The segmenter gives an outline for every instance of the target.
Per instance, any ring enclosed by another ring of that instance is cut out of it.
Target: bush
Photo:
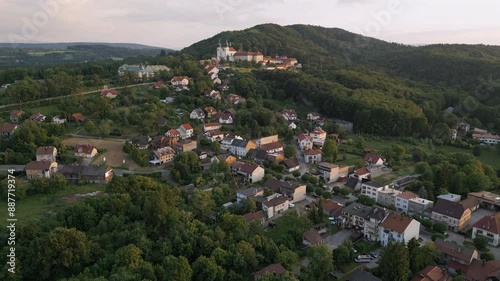
[[[284,177],[280,174],[275,174],[275,178],[279,180],[280,180]]]
[[[305,182],[308,182],[310,177],[308,174],[304,174],[303,176],[302,174],[301,180]]]
[[[492,253],[486,252],[488,253],[481,253],[480,258],[480,259],[488,261],[493,260],[495,259],[494,255]]]
[[[299,171],[294,171],[293,174],[293,176],[297,178],[301,176],[299,175],[301,175]]]
[[[473,241],[474,245],[480,250],[483,250],[487,248],[488,242],[486,238],[482,237],[475,237]]]
[[[316,185],[317,183],[318,185],[318,179],[315,177],[310,177],[309,180],[309,182]]]
[[[474,156],[480,156],[482,151],[481,148],[481,146],[479,145],[477,145],[473,147],[473,151],[472,152]]]
[[[427,219],[423,219],[422,218],[421,223],[425,228],[431,229],[433,226],[433,224],[431,220]]]
[[[435,238],[440,238],[444,240],[446,237],[444,234],[440,233],[434,233],[431,238],[432,241],[434,241],[437,239]]]
[[[393,166],[392,167],[393,172],[394,171],[397,171],[401,168],[399,166],[395,165]]]
[[[435,224],[434,224],[432,228],[433,228],[433,230],[439,233],[443,233],[443,235],[446,230],[446,225],[445,225],[441,223],[437,223]]]
[[[322,197],[329,199],[333,198],[332,197],[332,193],[328,191],[324,191],[322,194]]]
[[[315,191],[316,195],[321,196],[323,194],[324,190],[321,188],[317,188]]]
[[[339,191],[339,194],[345,197],[349,195],[350,194],[350,190],[345,188],[341,188]]]
[[[306,186],[306,192],[311,193],[315,191],[315,187],[313,185],[309,184]]]

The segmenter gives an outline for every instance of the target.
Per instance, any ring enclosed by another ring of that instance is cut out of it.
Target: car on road
[[[373,258],[369,255],[359,255],[355,258],[355,262],[360,263],[369,263],[371,262]]]
[[[377,258],[378,256],[376,253],[372,252],[370,252],[369,255],[373,258]]]

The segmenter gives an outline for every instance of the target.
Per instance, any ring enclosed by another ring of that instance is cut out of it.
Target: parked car
[[[369,255],[373,258],[377,258],[378,256],[376,253],[372,252],[370,252]]]
[[[370,260],[374,259],[370,256],[368,255],[359,255],[355,258],[355,262],[360,263],[368,263],[372,261]]]

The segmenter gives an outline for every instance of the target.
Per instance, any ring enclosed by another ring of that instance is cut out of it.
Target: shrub
[[[321,196],[323,194],[324,190],[321,188],[316,188],[315,193],[317,194],[315,195]]]
[[[349,195],[350,194],[350,190],[345,188],[341,188],[339,191],[339,194],[345,197]]]
[[[301,180],[305,182],[308,182],[310,177],[308,174],[304,174],[303,176],[302,174]]]
[[[434,224],[432,228],[433,228],[433,230],[439,233],[444,233],[446,229],[446,225],[445,225],[441,223],[437,223],[435,224]]]
[[[309,184],[306,186],[306,192],[311,193],[315,191],[315,187],[313,185]]]
[[[318,179],[315,177],[310,177],[309,180],[310,183],[314,184],[318,184]]]
[[[328,191],[324,191],[322,194],[322,197],[329,199],[333,198],[332,197],[332,193]]]
[[[444,240],[446,238],[444,234],[438,233],[434,233],[431,238],[432,241],[434,241],[437,239],[435,238],[440,238]]]
[[[397,171],[401,168],[399,166],[395,165],[393,166],[392,167],[393,172],[394,171]]]
[[[298,178],[299,176],[300,178],[300,174],[301,175],[299,171],[294,171],[293,174],[293,176]]]
[[[480,258],[480,259],[488,261],[493,260],[495,259],[494,255],[492,253],[486,252],[487,253],[481,253]]]
[[[480,250],[482,250],[486,249],[488,244],[488,240],[486,238],[482,237],[475,237],[473,241],[475,246]]]
[[[421,223],[425,228],[431,229],[433,226],[433,224],[431,220],[427,219],[423,219],[422,218]]]

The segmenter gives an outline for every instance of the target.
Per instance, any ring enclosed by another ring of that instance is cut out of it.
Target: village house
[[[152,151],[150,155],[150,159],[149,163],[153,165],[160,165],[169,162],[173,161],[173,160],[175,156],[175,150],[168,146],[166,147],[160,148]]]
[[[158,117],[156,120],[156,124],[158,127],[162,127],[167,125],[167,119],[164,117]]]
[[[500,213],[496,213],[495,215],[491,215],[485,216],[473,225],[472,235],[472,239],[475,239],[477,237],[482,237],[488,240],[488,244],[493,245],[491,246],[497,247],[500,243]]]
[[[79,124],[83,123],[86,119],[86,118],[83,114],[79,113],[74,113],[76,114],[72,114],[70,118],[70,121],[74,123],[79,123]]]
[[[454,202],[458,202],[457,203],[461,201],[461,196],[457,194],[447,193],[448,194],[444,194],[437,196],[437,199],[441,199],[450,201]]]
[[[133,140],[133,144],[138,148],[141,150],[143,150],[148,149],[149,145],[149,144],[152,140],[149,136],[145,135],[140,135],[142,136],[137,137]]]
[[[495,145],[499,143],[500,143],[500,136],[496,135],[488,134],[473,134],[473,138],[479,139],[480,143],[486,145]]]
[[[203,109],[207,118],[211,118],[217,115],[218,112],[217,111],[214,107],[210,106],[208,107],[206,107]]]
[[[267,152],[263,150],[259,149],[253,149],[253,148],[249,150],[246,156],[247,158],[251,159],[255,162],[259,164],[263,164],[267,159],[268,161],[269,156]]]
[[[12,124],[6,123],[2,125],[0,125],[0,135],[3,136],[11,136],[18,127],[16,124]]]
[[[293,157],[293,158],[286,159],[281,161],[280,164],[284,166],[287,173],[292,173],[295,171],[301,170],[300,169],[300,165],[297,159],[298,158]]]
[[[370,165],[382,165],[384,164],[384,160],[382,156],[369,153],[364,158],[364,162],[366,162]]]
[[[256,147],[255,143],[256,142],[239,139],[234,139],[231,144],[230,149],[231,153],[232,153],[240,157],[245,157],[250,149],[255,149]]]
[[[184,139],[176,143],[175,148],[175,149],[178,155],[184,152],[188,152],[197,149],[197,141],[188,139]]]
[[[57,150],[57,148],[53,146],[45,146],[43,147],[38,147],[36,151],[36,161],[41,161],[46,160],[52,162],[56,162]]]
[[[232,136],[228,135],[224,137],[221,142],[221,150],[230,151],[231,151],[231,146],[233,141],[237,138]],[[240,138],[238,138],[238,139],[242,139]]]
[[[104,97],[108,98],[113,99],[117,97],[119,93],[117,90],[113,89],[107,89],[100,91],[99,95],[101,96],[99,97]]]
[[[212,65],[206,65],[204,69],[206,73],[210,75],[214,74],[218,74],[220,70],[216,66]]]
[[[306,199],[306,186],[307,185],[296,182],[285,181],[287,182],[281,182],[279,192],[284,195],[287,199],[289,199],[291,203],[294,203],[302,201]]]
[[[475,258],[471,263],[463,272],[463,280],[468,281],[486,281],[499,280],[500,270],[500,260],[497,259],[488,261]]]
[[[433,207],[434,203],[434,201],[429,200],[421,198],[410,198],[409,201],[408,214],[410,215],[419,214],[417,215],[422,215],[427,217],[431,217],[431,211]]]
[[[219,91],[213,90],[211,91],[209,91],[205,92],[205,96],[211,98],[211,99],[216,101],[221,100],[221,95]]]
[[[368,214],[372,208],[355,202],[343,208],[343,216],[345,220],[343,223],[343,227],[350,228],[355,228],[359,232],[364,232],[365,219]]]
[[[234,120],[233,119],[232,115],[229,113],[224,112],[217,114],[217,115],[216,119],[222,124],[232,124]]]
[[[312,113],[308,113],[307,118],[309,120],[314,121],[319,119],[320,118],[320,114],[316,112],[310,112]]]
[[[292,130],[295,130],[297,127],[296,123],[292,121],[290,122],[289,123],[288,128]]]
[[[302,133],[298,135],[297,139],[299,146],[299,147],[302,151],[309,150],[313,148],[313,142],[311,138],[307,135],[303,133]]]
[[[76,157],[91,158],[92,158],[98,154],[98,151],[96,147],[89,144],[83,145],[82,145],[79,144],[74,147],[74,154]]]
[[[282,116],[285,120],[290,121],[298,120],[297,119],[298,116],[294,109],[284,109],[282,112]]]
[[[177,129],[172,129],[168,130],[165,134],[165,136],[172,138],[180,138],[181,136],[181,135]]]
[[[216,158],[218,162],[219,161],[225,162],[226,164],[230,165],[238,160],[237,159],[237,158],[229,154],[220,154],[215,157]]]
[[[205,135],[211,142],[220,141],[224,138],[224,133],[222,131],[218,130],[212,130],[207,132],[206,131]]]
[[[195,109],[190,113],[190,119],[194,119],[199,120],[205,119],[205,114],[203,110],[199,108]]]
[[[178,139],[162,135],[160,136],[156,136],[151,140],[151,144],[150,144],[153,149],[157,149],[169,146],[172,147],[174,147],[177,142]]]
[[[187,124],[183,124],[176,130],[179,132],[182,139],[190,138],[192,137],[194,132],[193,127],[189,124],[185,123]]]
[[[360,180],[369,180],[370,178],[370,171],[365,167],[364,167],[354,170],[354,172],[351,176],[355,177]]]
[[[19,123],[20,119],[22,115],[26,114],[26,112],[21,110],[14,110],[10,111],[10,121],[13,123]]]
[[[47,117],[40,113],[36,113],[32,115],[28,118],[38,124],[44,122],[46,118]]]
[[[321,128],[317,127],[312,131],[310,132],[310,136],[312,139],[314,145],[320,146],[320,147],[324,145],[324,143],[326,140],[327,133],[323,130]]]
[[[390,242],[401,243],[407,244],[412,238],[418,239],[420,230],[420,222],[412,218],[407,216],[401,215],[395,212],[392,212],[386,216],[379,226],[379,233],[381,244],[386,247]]]
[[[245,99],[238,95],[234,94],[229,94],[228,97],[229,101],[234,105],[236,105],[241,103],[245,103],[246,101]]]
[[[442,269],[441,268],[437,266],[429,265],[412,278],[411,281],[452,281],[453,279],[446,270]]]
[[[363,230],[363,237],[369,241],[378,241],[380,240],[379,231],[379,225],[385,218],[389,213],[384,209],[377,207],[373,207],[366,216],[365,218]]]
[[[166,86],[164,82],[162,81],[157,81],[156,83],[155,81],[154,88],[155,89],[159,89]]]
[[[211,131],[218,130],[222,127],[221,123],[217,122],[212,122],[208,123],[204,123],[203,126],[203,130],[205,133]]]
[[[262,210],[266,215],[268,219],[282,214],[288,210],[289,208],[289,200],[284,196],[276,196],[276,197],[270,200],[262,202]]]
[[[280,276],[286,271],[284,267],[279,263],[275,263],[267,266],[258,271],[254,274],[254,280],[257,280],[267,275],[270,275],[274,277],[274,278],[278,278]]]
[[[266,153],[271,154],[280,153],[282,154],[284,149],[282,144],[278,141],[279,142],[275,142],[261,145],[260,148],[262,150],[266,151]]]
[[[313,206],[320,207],[320,205],[323,210],[323,213],[329,217],[334,218],[334,221],[338,221],[342,219],[342,211],[344,207],[343,205],[337,202],[333,201],[329,199],[321,198],[319,198],[305,206],[305,210],[308,211],[312,210]]]
[[[245,214],[243,217],[247,223],[251,223],[255,221],[260,222],[258,223],[262,224],[265,222],[266,218],[264,213],[262,210],[258,210],[260,211]]]
[[[305,151],[304,152],[304,159],[307,164],[313,164],[318,163],[322,161],[322,150],[310,149]]]
[[[383,206],[390,207],[395,207],[396,201],[396,196],[402,193],[401,192],[401,191],[388,187],[389,186],[383,186],[385,187],[380,190],[376,191],[377,192],[377,196],[376,201],[377,203]]]
[[[386,184],[382,184],[374,181],[370,181],[368,182],[362,183],[361,190],[361,194],[369,197],[377,201],[378,195],[378,191],[384,190],[385,189],[390,187]]]
[[[478,252],[474,249],[460,245],[455,242],[447,241],[440,238],[436,238],[434,242],[435,248],[440,251],[449,268],[455,270],[455,271],[460,270],[465,271],[470,264],[471,264],[473,260],[478,258]]]
[[[246,188],[237,190],[236,192],[237,200],[237,204],[240,204],[242,201],[251,199],[256,196],[264,196],[264,190],[265,189],[261,188],[249,187],[251,188]]]
[[[462,231],[467,225],[471,217],[471,209],[465,208],[462,204],[454,202],[441,199],[438,199],[433,207],[432,212],[431,218],[434,223],[442,223],[448,226],[448,230],[455,231],[455,232]]]
[[[41,160],[43,161],[32,161],[28,163],[25,167],[26,175],[28,179],[31,179],[39,177],[51,178],[57,171],[58,167],[58,163],[45,160]]]
[[[174,86],[181,86],[185,87],[189,85],[190,78],[186,76],[174,76],[171,80],[171,85]]]
[[[313,246],[317,246],[323,244],[323,240],[322,238],[315,229],[311,229],[303,233],[302,237],[303,239],[303,245],[307,246],[308,247]]]
[[[95,166],[73,165],[64,165],[59,171],[58,173],[64,176],[68,182],[77,183],[83,182],[97,184],[107,184],[113,177],[114,173],[112,167],[108,166]]]
[[[318,170],[320,173],[320,177],[327,183],[335,182],[337,181],[342,177],[347,177],[349,172],[349,167],[347,166],[340,166],[338,165],[325,162],[322,162],[318,164]]]
[[[262,137],[256,140],[255,141],[257,148],[260,148],[265,145],[278,142],[279,140],[279,135],[275,134],[277,135],[265,136],[267,137]]]
[[[244,163],[237,172],[237,174],[243,176],[243,177],[246,182],[253,183],[261,181],[264,177],[265,171],[263,168],[256,164],[250,163]]]
[[[395,206],[397,210],[397,211],[402,212],[408,213],[409,207],[409,203],[411,199],[415,199],[420,197],[414,193],[410,191],[405,191],[396,196]]]
[[[54,115],[52,122],[56,124],[61,124],[66,123],[66,119],[60,115],[56,115],[55,117]]]
[[[473,198],[477,199],[481,207],[496,211],[500,210],[500,196],[497,194],[487,191],[482,191],[480,192],[472,192],[468,193],[467,197],[469,198]],[[458,197],[459,199],[460,201],[460,197]]]

